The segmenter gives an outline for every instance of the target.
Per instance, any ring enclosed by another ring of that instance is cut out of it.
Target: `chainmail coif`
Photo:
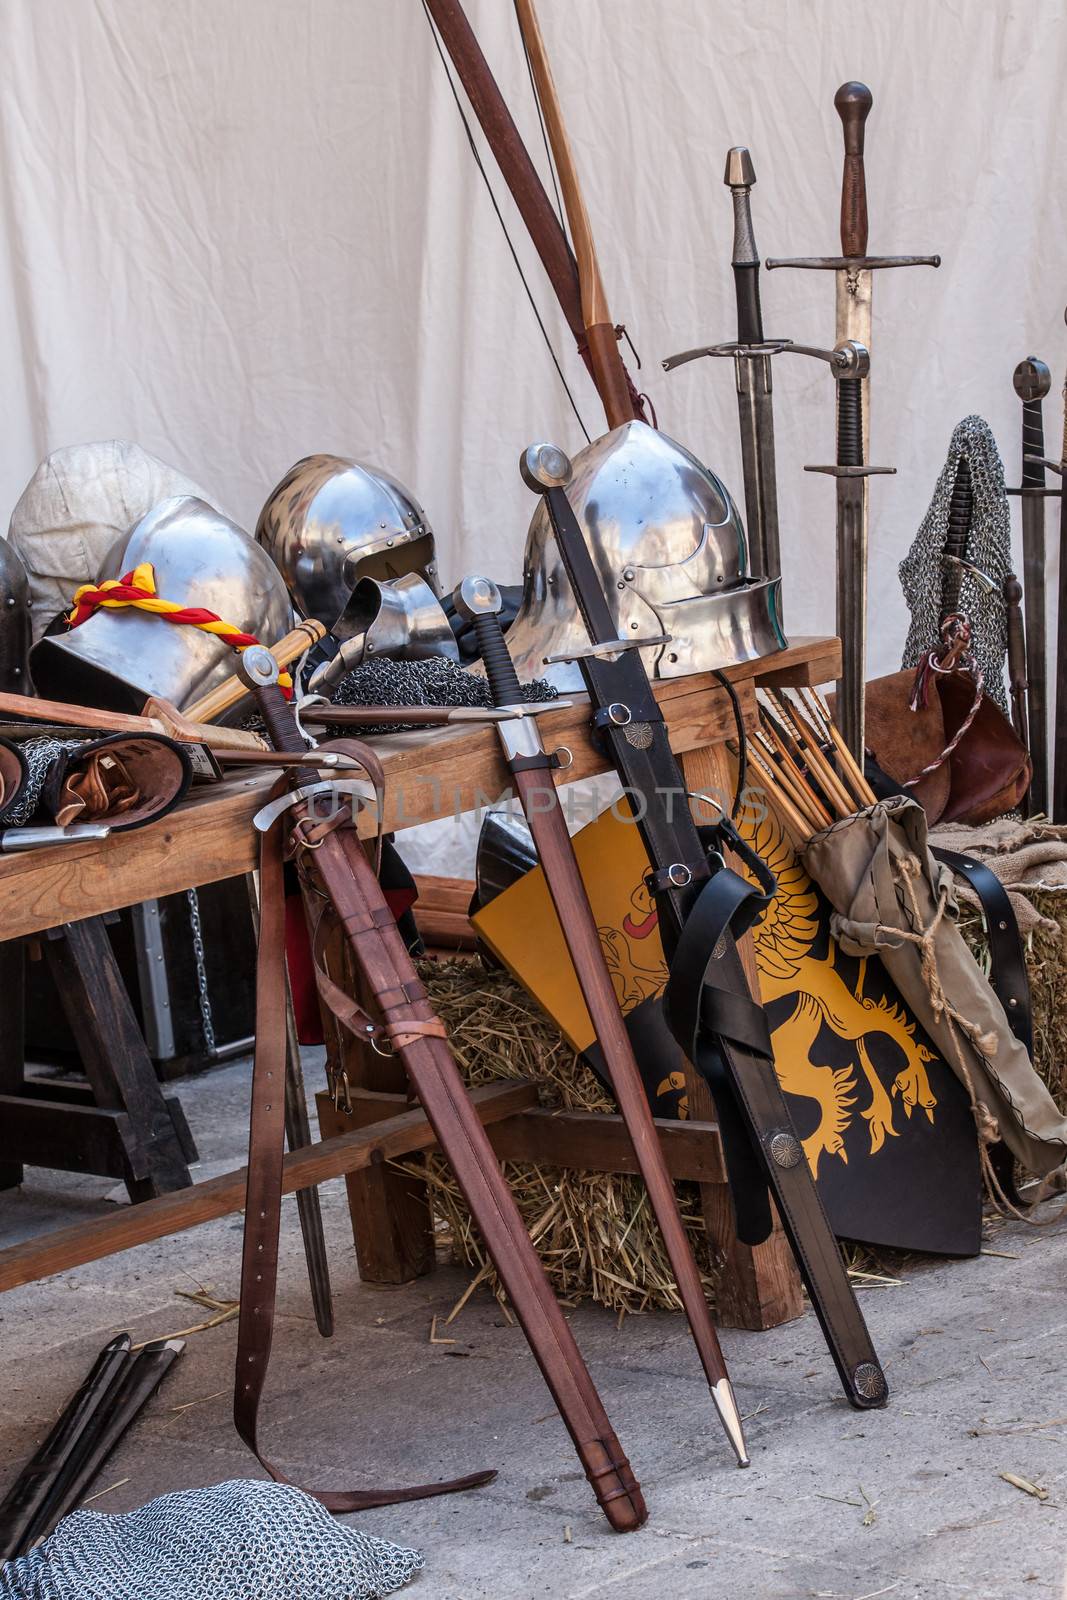
[[[980,416],[970,415],[959,423],[952,434],[948,454],[929,507],[898,573],[912,618],[901,667],[914,668],[921,658],[941,645],[940,626],[944,570],[943,555],[949,524],[949,511],[958,462],[966,456],[973,486],[973,515],[965,559],[997,585],[992,594],[965,568],[962,574],[958,609],[971,620],[973,634],[972,649],[985,676],[985,692],[1007,713],[1004,672],[1007,644],[1006,619],[1002,593],[1003,579],[1011,569],[1009,506],[1005,488],[1003,466],[991,428]]]
[[[52,768],[64,753],[78,749],[85,740],[63,740],[50,736],[27,739],[21,747],[27,766],[26,781],[11,803],[0,811],[0,827],[17,827],[29,823],[37,810],[40,797]],[[52,821],[50,817],[42,820]]]
[[[27,1555],[0,1567],[0,1600],[378,1600],[403,1586],[424,1563],[420,1553],[337,1523],[319,1503],[294,1486],[261,1481],[233,1480],[207,1488],[167,1494],[132,1512],[115,1516],[81,1509],[64,1518],[45,1541]]]

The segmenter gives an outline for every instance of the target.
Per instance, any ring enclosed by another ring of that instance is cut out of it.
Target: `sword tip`
[[[744,1468],[750,1466],[750,1459],[745,1442],[742,1422],[730,1379],[724,1377],[711,1386],[711,1394],[723,1426],[737,1458],[738,1467]]]

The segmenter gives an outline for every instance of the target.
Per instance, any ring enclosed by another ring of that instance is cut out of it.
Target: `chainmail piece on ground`
[[[965,456],[969,465],[973,490],[973,515],[967,547],[967,562],[991,579],[996,591],[990,593],[968,569],[962,573],[958,609],[971,620],[973,635],[972,649],[985,676],[985,692],[1007,713],[1004,673],[1007,644],[1006,618],[1002,594],[1003,579],[1011,569],[1009,505],[1005,489],[1003,466],[991,428],[979,415],[969,415],[958,424],[952,434],[948,455],[929,506],[911,547],[898,569],[911,620],[901,667],[913,669],[923,656],[941,645],[940,626],[944,571],[943,553],[949,529],[949,511],[958,463]]]
[[[381,657],[376,660],[365,662],[343,677],[332,700],[339,705],[416,705],[492,707],[493,701],[487,679],[462,668],[444,656],[417,661],[402,661]],[[523,700],[537,702],[558,699],[558,690],[543,679],[522,685]],[[361,736],[400,730],[404,724],[390,724],[360,729]],[[328,732],[344,733],[352,730],[339,728]]]
[[[67,1516],[41,1545],[25,1556],[0,1567],[0,1600],[377,1600],[402,1587],[423,1564],[422,1554],[338,1523],[317,1501],[293,1486],[253,1480],[233,1480],[207,1488],[167,1494],[132,1512],[115,1516],[82,1509]]]
[[[49,772],[63,753],[75,750],[83,744],[84,740],[62,740],[49,736],[27,739],[21,746],[27,765],[26,781],[10,806],[0,812],[0,827],[18,827],[29,823],[34,816]]]

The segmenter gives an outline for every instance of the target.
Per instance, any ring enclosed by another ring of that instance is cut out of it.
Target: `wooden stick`
[[[113,1208],[114,1214],[52,1230],[0,1251],[0,1291],[72,1268],[239,1211],[245,1205],[247,1172],[244,1167],[129,1207]],[[436,1146],[434,1134],[421,1108],[295,1150],[283,1158],[282,1191],[288,1194],[372,1165]],[[487,1124],[513,1116],[537,1102],[536,1088],[523,1080],[482,1086],[469,1091],[478,1119]]]
[[[184,709],[185,715],[193,722],[211,723],[250,693],[235,673]],[[327,631],[324,625],[315,619],[306,619],[269,649],[280,667],[286,667],[303,654],[323,637]]]
[[[248,750],[268,750],[272,748],[264,737],[248,730],[217,726],[193,721],[183,712],[164,699],[153,697],[146,702],[144,722],[148,722],[169,736],[182,742],[202,743],[215,750],[243,749]]]
[[[578,267],[582,312],[594,379],[605,410],[610,429],[641,415],[630,398],[629,387],[604,289],[589,220],[533,0],[516,0],[516,11],[557,172]]]
[[[0,711],[19,718],[108,732],[124,732],[165,731],[159,721],[145,716],[110,712],[87,706],[78,706],[39,697],[0,693]]]

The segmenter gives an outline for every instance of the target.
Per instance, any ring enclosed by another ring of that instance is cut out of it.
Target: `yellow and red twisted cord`
[[[183,606],[158,596],[153,565],[145,562],[119,579],[108,579],[97,585],[83,585],[75,592],[73,608],[66,618],[70,627],[75,628],[86,621],[100,608],[113,609],[133,608],[159,615],[168,623],[195,627],[218,637],[239,653],[249,646],[261,643],[255,636],[242,631],[205,608]],[[293,688],[291,675],[282,668],[278,682],[287,699],[292,697]]]

